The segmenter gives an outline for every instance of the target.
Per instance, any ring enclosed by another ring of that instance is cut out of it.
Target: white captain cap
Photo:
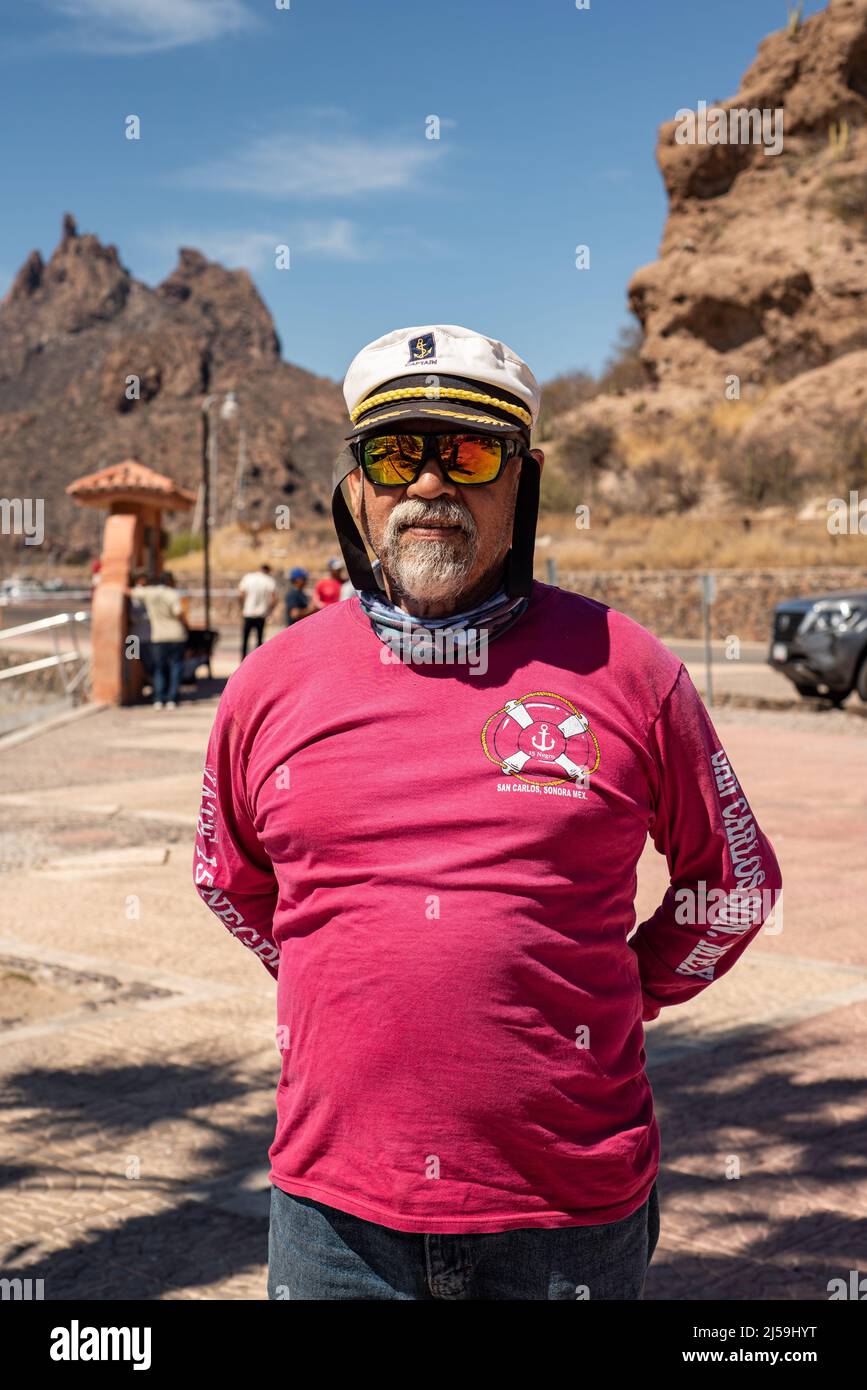
[[[538,415],[541,391],[538,382],[526,363],[502,342],[458,325],[424,325],[391,331],[361,349],[348,368],[342,388],[354,430],[347,438],[354,439],[374,428],[378,431],[396,421],[414,419],[435,421],[461,429],[499,434],[519,433],[528,438]]]

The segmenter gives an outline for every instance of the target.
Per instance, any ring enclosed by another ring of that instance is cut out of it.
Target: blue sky
[[[526,358],[542,381],[571,368],[599,369],[620,327],[629,320],[624,289],[633,270],[656,257],[666,201],[654,157],[657,126],[681,108],[732,96],[763,35],[786,24],[786,0],[592,0],[588,11],[564,0],[288,0],[175,0],[0,0],[0,141],[4,192],[0,231],[0,293],[32,247],[51,254],[65,209],[118,251],[133,275],[153,285],[171,270],[180,244],[250,270],[275,319],[286,359],[338,380],[360,346],[394,327],[454,321],[502,338]],[[590,246],[590,270],[576,270],[574,248]],[[291,268],[276,269],[274,247],[289,245]],[[141,139],[125,138],[127,116],[140,117]],[[440,140],[426,139],[426,120],[440,118]],[[822,0],[806,0],[805,15],[823,9]]]

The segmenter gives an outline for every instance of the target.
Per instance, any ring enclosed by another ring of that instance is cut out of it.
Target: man
[[[302,618],[311,614],[314,610],[313,602],[305,590],[305,585],[309,577],[308,572],[301,567],[294,567],[291,572],[289,578],[290,582],[285,599],[286,627],[292,626]]]
[[[150,624],[150,633],[153,692],[153,708],[158,710],[178,708],[183,659],[187,638],[183,603],[175,588],[173,575],[168,571],[163,571],[156,584],[146,584],[135,588],[135,597],[144,604]]]
[[[243,625],[241,656],[242,661],[247,657],[250,635],[256,633],[256,646],[261,645],[264,639],[265,624],[277,602],[277,586],[271,574],[271,566],[264,562],[258,571],[252,571],[245,574],[239,583],[238,592],[241,602]]]
[[[272,1163],[268,1295],[275,1299],[640,1299],[658,1232],[659,1133],[645,1067],[644,1023],[724,975],[759,931],[781,880],[772,847],[759,828],[683,664],[642,627],[599,602],[533,580],[533,549],[542,452],[529,446],[540,390],[527,365],[504,344],[454,325],[401,329],[371,343],[351,363],[343,387],[353,427],[335,473],[334,520],[357,597],[322,611],[255,654],[227,685],[209,743],[194,873],[202,898],[277,980],[277,1037],[282,1056]],[[636,866],[649,832],[668,861],[673,887],[633,936]],[[452,635],[482,634],[487,644],[486,674],[438,658],[445,623]],[[410,630],[412,661],[395,659],[396,637]]]

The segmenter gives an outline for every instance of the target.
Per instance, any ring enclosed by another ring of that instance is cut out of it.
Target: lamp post
[[[202,495],[203,499],[202,522],[204,573],[204,625],[206,630],[210,630],[210,483],[209,450],[210,421],[209,410],[214,397],[209,395],[202,401],[202,453],[201,457],[202,477]]]
[[[201,458],[202,500],[203,504],[202,523],[204,574],[204,602],[205,628],[210,630],[210,537],[212,520],[211,513],[211,488],[210,407],[220,397],[215,393],[205,397],[202,403],[202,451]],[[234,390],[229,390],[220,409],[220,419],[231,420],[238,413],[238,405]],[[216,491],[216,476],[213,480]]]

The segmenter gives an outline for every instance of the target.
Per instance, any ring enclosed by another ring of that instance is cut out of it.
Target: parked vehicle
[[[802,696],[825,695],[839,706],[853,690],[867,703],[867,591],[862,590],[827,594],[812,598],[798,598],[783,602],[775,607],[768,663],[788,677]]]
[[[45,587],[41,581],[17,576],[13,576],[0,582],[0,596],[8,600],[25,601],[44,597]]]

